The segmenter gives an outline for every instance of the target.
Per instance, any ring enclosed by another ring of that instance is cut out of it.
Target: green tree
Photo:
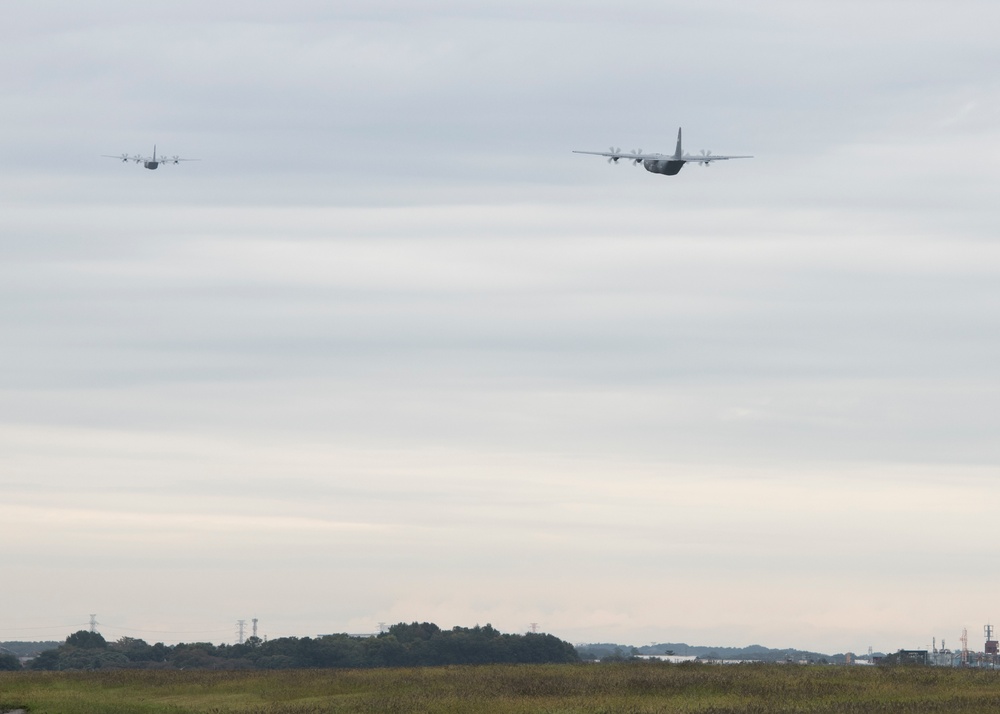
[[[132,663],[159,661],[163,659],[162,655],[159,657],[153,647],[141,639],[128,637],[123,637],[108,646],[110,650],[121,653]]]
[[[441,630],[436,624],[424,622],[420,623],[414,622],[409,624],[404,623],[400,623],[390,626],[386,634],[394,636],[399,642],[405,645],[418,641],[427,641],[440,634]]]
[[[108,647],[108,643],[100,633],[81,630],[68,636],[64,645],[85,649],[103,649]]]
[[[365,653],[365,659],[369,666],[376,667],[397,667],[406,665],[408,653],[405,647],[392,635],[382,635],[374,638],[369,638],[362,641],[362,647]]]
[[[82,670],[115,669],[127,668],[130,664],[128,658],[123,654],[98,648],[85,649],[81,648],[67,648],[59,654],[58,670]]]
[[[218,649],[212,643],[183,643],[173,646],[169,660],[174,667],[181,668],[201,668],[205,669],[216,668],[224,661],[218,655]]]
[[[59,649],[50,649],[40,652],[30,663],[28,668],[35,670],[52,671],[58,669],[59,659]]]

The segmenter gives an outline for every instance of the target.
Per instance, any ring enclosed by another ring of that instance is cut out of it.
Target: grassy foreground
[[[236,671],[0,672],[0,712],[22,707],[32,714],[94,714],[203,712],[210,714],[421,712],[475,714],[535,713],[638,714],[661,712],[696,712],[726,714],[777,712],[867,713],[978,712],[1000,710],[1000,671],[933,668],[895,668],[759,665],[724,666],[650,663],[632,663],[616,665],[503,665],[409,669]]]

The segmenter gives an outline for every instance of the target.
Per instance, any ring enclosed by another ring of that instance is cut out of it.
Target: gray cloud
[[[11,603],[17,625],[72,622],[95,609],[120,633],[174,641],[254,613],[273,624],[272,635],[372,629],[373,622],[415,618],[522,629],[532,620],[571,640],[689,639],[837,649],[896,648],[931,626],[955,629],[988,613],[986,599],[898,608],[898,595],[935,572],[955,578],[990,539],[986,515],[997,458],[997,150],[996,13],[993,3],[730,3],[551,3],[123,3],[7,3],[0,29],[0,86],[8,124],[0,143],[0,430],[3,522],[34,535],[30,545],[0,547],[14,577],[49,586],[76,577],[91,605],[34,594]],[[670,151],[679,124],[688,147],[757,156],[665,178],[568,152],[608,146]],[[151,172],[99,156],[150,150],[203,159]],[[236,583],[264,581],[252,598]]]

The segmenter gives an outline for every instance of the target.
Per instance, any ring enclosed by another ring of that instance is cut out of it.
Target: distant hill
[[[45,650],[55,649],[63,643],[54,641],[32,642],[10,641],[8,642],[0,642],[0,652],[4,652],[14,654],[19,657],[32,657]]]
[[[576,648],[582,659],[626,658],[638,655],[664,655],[691,656],[703,659],[752,660],[771,662],[795,661],[830,662],[843,661],[843,655],[833,655],[789,648],[777,649],[756,645],[744,647],[694,646],[683,643],[663,643],[638,647],[607,643],[577,645]]]
[[[640,654],[665,654],[670,651],[677,655],[686,656],[695,656],[705,659],[748,659],[772,662],[777,661],[830,661],[836,656],[827,654],[790,648],[778,649],[770,648],[755,644],[745,647],[691,646],[684,643],[663,643],[638,648]]]

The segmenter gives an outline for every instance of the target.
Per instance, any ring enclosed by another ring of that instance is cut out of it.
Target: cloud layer
[[[29,585],[11,596],[2,639],[62,637],[96,610],[108,633],[155,640],[232,639],[236,620],[257,616],[270,636],[373,630],[377,623],[416,619],[523,631],[532,622],[571,641],[759,643],[834,651],[914,647],[988,620],[992,577],[983,569],[997,462],[999,250],[995,239],[999,146],[993,3],[653,3],[551,2],[537,3],[146,3],[8,3],[0,36],[0,89],[9,122],[0,143],[0,515],[18,539],[0,547],[9,579]],[[666,178],[569,152],[615,146],[668,152],[681,124],[687,149],[756,155]],[[202,161],[150,172],[99,155],[149,153],[156,149]],[[934,583],[967,586],[967,598],[909,597]]]

